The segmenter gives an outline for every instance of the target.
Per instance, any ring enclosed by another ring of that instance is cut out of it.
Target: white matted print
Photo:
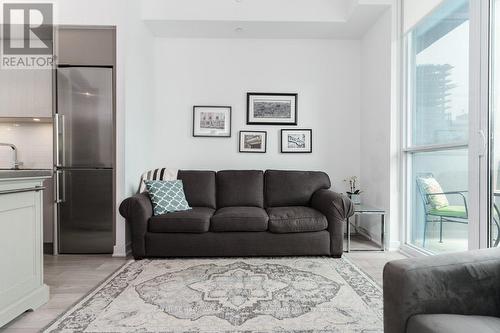
[[[281,129],[281,153],[312,153],[312,129]]]
[[[247,93],[247,124],[274,125],[297,125],[297,94],[293,93],[282,94],[276,93]]]
[[[193,106],[193,136],[198,137],[231,137],[231,106]]]
[[[266,153],[267,137],[267,131],[240,131],[239,146],[239,152],[262,153]]]

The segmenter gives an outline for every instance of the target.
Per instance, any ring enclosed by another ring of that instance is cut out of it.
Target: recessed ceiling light
[[[242,27],[238,27],[234,29],[236,33],[237,32],[242,32],[243,30],[243,28]]]
[[[40,118],[33,118],[33,121],[38,122],[40,121]]]
[[[16,123],[14,125],[15,127],[19,127],[21,125]]]

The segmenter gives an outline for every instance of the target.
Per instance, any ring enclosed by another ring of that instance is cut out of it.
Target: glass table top
[[[357,213],[385,213],[385,211],[384,209],[371,206],[363,204],[355,204],[354,207],[354,212]]]

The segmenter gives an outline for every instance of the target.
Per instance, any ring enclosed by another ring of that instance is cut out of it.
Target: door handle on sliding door
[[[483,156],[486,154],[487,150],[487,144],[488,144],[486,136],[483,130],[478,130],[478,133],[481,138],[481,142],[480,147],[479,156]]]

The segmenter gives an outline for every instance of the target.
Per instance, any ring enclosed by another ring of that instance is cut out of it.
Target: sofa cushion
[[[275,233],[311,232],[325,230],[329,226],[326,217],[321,213],[313,208],[301,206],[293,206],[291,207],[278,207],[268,208],[267,212],[269,216],[269,231]]]
[[[330,188],[330,180],[327,174],[323,172],[313,171],[291,171],[267,170],[265,173],[265,191],[266,207],[301,206],[308,206],[312,197],[313,193],[320,189],[326,189]]]
[[[226,170],[217,172],[216,176],[217,190],[217,208],[236,206],[250,206],[263,208],[264,201],[263,188],[264,187],[263,172],[259,170]]]
[[[257,207],[225,207],[216,211],[216,212],[211,219],[210,230],[215,232],[238,231],[266,231],[268,227],[268,215],[264,209]]]
[[[188,202],[191,207],[205,207],[216,208],[216,184],[215,177],[216,173],[212,171],[184,170],[178,170],[177,178],[183,181],[185,195]]]
[[[201,233],[209,231],[210,220],[215,210],[211,208],[203,207],[194,207],[190,210],[170,213],[151,217],[149,221],[148,228],[149,232],[158,233],[169,233],[173,232],[190,233]]]
[[[474,332],[489,333],[500,332],[500,318],[484,316],[466,315],[438,314],[424,314],[412,316],[408,321],[406,333],[467,333]]]

